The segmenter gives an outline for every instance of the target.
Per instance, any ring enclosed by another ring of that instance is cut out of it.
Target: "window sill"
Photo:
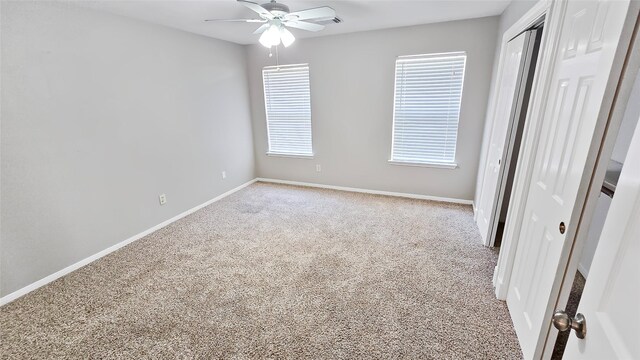
[[[278,157],[295,158],[308,159],[312,159],[314,158],[314,154],[307,155],[305,154],[293,154],[281,153],[267,152],[266,154],[267,156]]]
[[[456,163],[430,163],[412,162],[408,162],[392,160],[387,161],[392,165],[406,166],[421,167],[438,168],[445,169],[454,169],[458,168],[458,164]]]

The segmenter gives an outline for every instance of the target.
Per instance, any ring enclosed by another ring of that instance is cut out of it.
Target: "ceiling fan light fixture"
[[[342,21],[336,16],[336,11],[332,8],[328,6],[324,6],[291,12],[288,6],[273,0],[263,4],[259,4],[250,0],[235,0],[239,3],[243,5],[259,15],[259,19],[207,19],[206,22],[229,22],[262,23],[253,33],[255,36],[260,34],[259,43],[268,48],[279,45],[281,43],[286,47],[290,46],[295,40],[294,35],[286,28],[294,28],[302,30],[315,32],[323,30],[326,23],[338,23]]]
[[[280,27],[276,24],[272,24],[261,36],[258,41],[264,46],[268,48],[279,45],[281,41],[280,34]]]
[[[270,37],[267,34],[267,32],[263,32],[259,39],[260,44],[261,44],[265,47],[269,48],[272,46]]]
[[[282,42],[285,47],[289,47],[295,40],[295,38],[293,34],[287,29],[284,26],[280,28],[280,37]]]

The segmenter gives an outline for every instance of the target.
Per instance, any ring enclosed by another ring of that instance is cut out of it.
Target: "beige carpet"
[[[0,309],[0,353],[3,358],[284,358],[347,359],[362,358],[513,359],[522,357],[505,304],[494,297],[490,280],[498,255],[481,245],[470,207],[416,200],[257,183],[1,308]]]

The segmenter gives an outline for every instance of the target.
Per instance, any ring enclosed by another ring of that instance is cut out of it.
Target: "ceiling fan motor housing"
[[[271,1],[271,2],[263,4],[261,6],[276,16],[280,17],[285,15],[289,13],[290,12],[289,7],[283,4],[275,2],[276,1]]]

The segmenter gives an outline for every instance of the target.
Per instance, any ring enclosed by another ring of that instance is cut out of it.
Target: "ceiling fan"
[[[242,0],[237,1],[258,14],[261,19],[207,19],[206,21],[240,22],[255,23],[263,23],[253,34],[262,34],[258,40],[262,45],[268,48],[282,44],[287,47],[295,41],[295,36],[286,28],[288,27],[315,32],[324,29],[324,23],[337,23],[341,22],[333,8],[326,6],[298,11],[294,12],[290,12],[289,7],[274,0],[261,5],[250,1]]]

